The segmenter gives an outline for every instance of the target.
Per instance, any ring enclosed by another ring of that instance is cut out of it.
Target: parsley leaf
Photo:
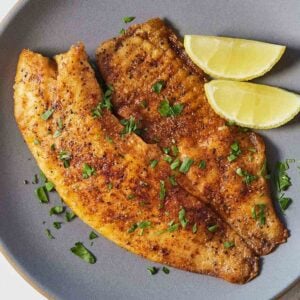
[[[62,222],[53,222],[53,227],[58,230],[62,227],[61,226]]]
[[[41,117],[42,119],[46,121],[47,120],[51,117],[54,112],[54,109],[52,108],[47,110],[41,115]]]
[[[45,232],[48,238],[48,239],[52,240],[50,239],[55,239],[55,237],[54,237],[49,229],[46,229]]]
[[[173,105],[170,105],[169,101],[166,97],[165,100],[161,101],[159,106],[158,110],[161,116],[166,117],[171,117],[179,115],[182,111],[184,107],[184,105],[182,104],[176,104],[172,106]]]
[[[162,91],[161,90],[165,87],[165,81],[163,80],[158,80],[154,85],[153,83],[152,90],[152,91],[158,94]]]
[[[162,270],[165,274],[169,274],[170,272],[170,271],[167,267],[163,266]]]
[[[277,185],[279,192],[287,190],[291,185],[292,185],[291,180],[286,171],[289,169],[287,162],[278,162],[277,165]]]
[[[208,231],[213,233],[217,231],[218,227],[218,226],[219,225],[216,224],[212,225],[208,227],[207,226]]]
[[[177,186],[177,183],[174,175],[170,176],[169,175],[169,180],[172,186]]]
[[[64,167],[67,168],[70,166],[71,155],[72,154],[67,151],[63,150],[62,151],[61,150],[59,154],[59,158],[63,163]]]
[[[151,275],[154,275],[158,273],[159,269],[160,268],[152,267],[147,267],[147,269]]]
[[[64,206],[55,206],[51,208],[49,214],[50,216],[54,214],[56,215],[61,214],[64,212],[65,208]]]
[[[194,160],[188,157],[185,157],[179,169],[179,172],[187,174],[185,173],[187,173],[194,162]]]
[[[192,228],[192,231],[194,234],[197,233],[198,228],[197,227],[197,223],[195,223]]]
[[[188,221],[186,219],[185,214],[186,212],[184,208],[181,208],[181,209],[178,214],[178,217],[182,227],[185,228],[186,228],[186,227],[188,223]]]
[[[95,239],[99,237],[94,231],[91,231],[89,235],[89,240],[91,240]]]
[[[39,199],[41,203],[48,203],[49,201],[49,199],[46,191],[44,186],[40,186],[42,187],[39,187],[35,189],[35,193],[38,199]]]
[[[226,249],[227,249],[231,248],[235,246],[235,243],[232,241],[225,241],[227,242],[223,242],[225,243],[223,244]]]
[[[205,160],[201,160],[198,166],[200,169],[205,169],[206,167],[206,161]]]
[[[48,192],[51,192],[55,187],[55,185],[51,182],[49,181],[45,183],[45,187]]]
[[[171,233],[177,230],[178,230],[179,226],[179,224],[175,223],[175,221],[173,220],[169,222],[168,225],[167,231]]]
[[[158,162],[159,161],[154,159],[150,161],[150,166],[151,168],[155,168],[157,166]]]
[[[172,150],[173,156],[177,156],[179,154],[179,150],[177,146],[175,145],[174,144],[171,148]]]
[[[95,174],[95,169],[88,164],[86,163],[84,163],[82,173],[83,178],[86,179],[90,177],[94,174]]]
[[[134,133],[138,134],[140,133],[140,129],[138,128],[138,124],[133,116],[131,116],[128,120],[126,119],[122,119],[120,122],[124,127],[121,133],[122,137],[123,136],[127,134]]]
[[[286,196],[285,198],[283,193],[278,200],[279,202],[280,207],[283,213],[291,204],[292,202],[292,199],[287,197]]]
[[[123,22],[126,24],[131,22],[137,17],[131,16],[126,16],[123,18]]]
[[[266,204],[261,203],[263,204],[254,204],[256,205],[251,209],[252,216],[254,219],[259,221],[259,224],[260,226],[265,225],[266,221],[265,211],[266,205]]]
[[[92,115],[94,118],[101,117],[103,109],[106,109],[111,111],[113,106],[112,107],[111,99],[114,88],[110,85],[108,85],[103,97],[102,101],[93,109],[92,110]]]
[[[84,261],[89,263],[92,264],[96,263],[96,258],[81,242],[77,242],[74,247],[71,248],[70,251],[77,256],[84,260]]]
[[[257,179],[257,176],[253,175],[249,173],[245,170],[240,169],[242,168],[237,168],[236,170],[236,174],[240,176],[241,177],[243,177],[243,181],[248,185],[250,184]]]
[[[73,212],[69,211],[67,211],[65,215],[65,218],[67,222],[69,222],[73,220],[75,217],[76,219],[76,216]]]
[[[231,151],[228,157],[227,158],[229,162],[231,162],[237,159],[237,157],[243,152],[240,150],[239,143],[236,141],[230,146],[231,150]]]
[[[176,168],[180,166],[180,162],[179,158],[176,158],[171,164],[170,166],[171,170],[175,170]]]
[[[160,187],[159,198],[161,201],[165,201],[164,200],[166,196],[165,182],[162,180],[160,180]]]

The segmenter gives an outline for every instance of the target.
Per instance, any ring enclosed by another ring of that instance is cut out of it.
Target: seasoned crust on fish
[[[20,130],[39,166],[49,180],[55,184],[56,189],[64,201],[81,219],[107,238],[124,248],[154,261],[173,266],[185,270],[216,276],[235,283],[245,283],[258,274],[258,258],[239,236],[211,210],[205,205],[178,185],[172,186],[169,181],[171,174],[168,164],[162,160],[160,150],[155,146],[145,144],[139,137],[133,134],[120,135],[123,127],[107,108],[101,112],[101,117],[96,118],[90,113],[102,99],[102,94],[82,44],[78,44],[70,49],[67,53],[56,56],[54,61],[28,50],[23,50],[19,59],[15,84],[15,117]],[[85,163],[94,169],[94,174],[84,180],[82,172]],[[185,208],[185,218],[188,222],[185,230],[179,223],[178,212]],[[70,154],[70,166],[66,167],[60,157],[62,150]],[[43,120],[41,116],[49,108],[54,110],[53,115],[47,120]],[[132,232],[127,231],[143,221],[151,222],[143,229],[138,227]],[[166,231],[172,219],[174,224],[178,224],[178,229],[172,232]],[[55,138],[53,135],[62,121],[63,127],[61,135]],[[160,160],[155,168],[148,167],[151,159]],[[162,181],[166,190],[166,197],[160,197]],[[226,249],[223,244],[228,241],[234,242],[234,247]],[[217,225],[218,229],[215,233],[207,230],[210,225]],[[197,223],[197,233],[192,232],[193,225]]]
[[[153,19],[143,24],[134,25],[129,28],[125,34],[101,44],[97,50],[97,61],[102,75],[107,83],[113,85],[115,90],[113,98],[114,109],[117,114],[125,118],[133,116],[138,120],[144,129],[143,138],[147,143],[157,143],[161,148],[170,146],[175,143],[179,149],[179,157],[182,161],[186,157],[192,158],[194,163],[187,175],[181,175],[178,181],[185,189],[213,207],[228,224],[260,255],[268,254],[277,245],[286,241],[288,233],[276,214],[270,196],[268,183],[265,177],[265,166],[266,162],[265,147],[263,140],[258,134],[250,131],[246,132],[235,126],[226,126],[226,122],[212,110],[207,101],[203,88],[206,81],[203,73],[186,55],[182,45],[174,33],[159,19]],[[183,111],[177,116],[165,117],[158,112],[162,101],[167,99],[173,105],[180,104],[184,105]],[[228,157],[232,151],[231,147],[236,141],[239,145],[241,152],[234,161],[229,162]],[[264,205],[265,223],[257,217],[253,217],[253,212],[262,204]],[[159,94],[152,90],[153,85],[161,79],[165,85]],[[241,176],[236,173],[239,168],[246,174],[257,177]],[[200,160],[206,160],[206,168],[198,168]],[[146,100],[147,106],[142,105]]]

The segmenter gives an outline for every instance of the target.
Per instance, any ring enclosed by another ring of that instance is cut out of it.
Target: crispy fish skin
[[[97,231],[123,248],[157,262],[170,265],[181,269],[219,277],[234,283],[246,283],[258,274],[258,258],[254,253],[235,232],[204,204],[178,186],[172,186],[167,178],[171,175],[168,165],[160,157],[160,150],[155,146],[147,145],[135,134],[119,135],[123,128],[110,111],[104,109],[100,118],[93,118],[91,111],[102,100],[102,94],[82,44],[78,44],[65,53],[55,57],[56,64],[49,59],[28,50],[23,50],[19,59],[15,84],[15,117],[22,135],[41,169],[49,180],[54,183],[57,191],[71,209],[85,222]],[[185,217],[188,223],[185,229],[180,226],[173,232],[165,232],[170,221],[179,225],[178,213],[183,207],[186,212]],[[66,169],[59,157],[60,151],[66,151],[71,155],[70,166]],[[85,162],[95,169],[95,174],[84,180],[82,170]],[[152,224],[143,228],[138,228],[131,233],[127,230],[143,221],[148,221]],[[53,115],[46,121],[40,117],[49,107],[54,109]],[[59,120],[64,123],[60,137],[53,138],[53,134],[57,129]],[[166,186],[166,199],[159,199],[162,181]],[[155,169],[148,166],[151,159],[160,159]],[[223,245],[227,241],[233,241],[235,246],[227,250]],[[219,227],[215,233],[209,232],[208,227],[215,224]],[[193,233],[191,227],[197,223],[197,232]]]
[[[107,83],[113,85],[115,89],[113,99],[114,109],[118,115],[126,118],[133,116],[140,121],[142,127],[147,129],[142,138],[149,143],[157,142],[160,147],[169,147],[175,142],[179,149],[179,158],[189,157],[195,161],[187,175],[181,175],[178,182],[188,191],[211,205],[226,222],[260,255],[268,254],[280,243],[286,242],[288,235],[287,230],[276,215],[270,196],[268,184],[265,178],[265,170],[266,159],[264,142],[260,136],[253,132],[243,132],[237,126],[226,126],[225,120],[216,115],[207,102],[203,87],[206,79],[203,73],[185,54],[182,44],[173,32],[159,19],[153,19],[143,24],[134,25],[129,28],[125,34],[100,44],[96,52],[98,65],[102,75]],[[163,99],[168,99],[171,104],[183,104],[184,108],[180,115],[171,117],[162,117],[158,110]],[[253,218],[253,210],[261,204],[265,204],[265,224],[257,218]],[[238,141],[241,153],[234,161],[229,162],[227,157],[231,154],[231,145]],[[246,178],[238,175],[236,171],[239,168],[257,177],[246,184]],[[156,93],[151,89],[158,80],[163,80],[165,86],[160,93]],[[202,169],[197,166],[201,160],[206,160],[206,168]],[[142,105],[143,101],[147,101],[147,109]]]

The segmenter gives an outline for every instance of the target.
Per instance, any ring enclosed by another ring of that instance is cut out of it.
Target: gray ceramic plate
[[[174,26],[182,36],[186,33],[235,36],[261,40],[288,45],[288,49],[279,64],[266,76],[258,81],[280,86],[300,93],[299,83],[300,73],[300,32],[299,27],[300,5],[299,1],[235,1],[231,0],[215,1],[170,0],[160,1],[118,0],[31,1],[19,2],[2,24],[0,30],[0,166],[0,245],[2,249],[22,273],[37,287],[50,297],[61,299],[250,299],[267,299],[279,294],[296,281],[300,273],[300,220],[299,177],[296,164],[292,164],[290,173],[294,184],[288,193],[295,201],[285,215],[285,220],[291,233],[288,243],[279,247],[276,251],[262,260],[262,271],[258,278],[245,285],[233,285],[217,279],[172,269],[168,276],[160,273],[152,278],[145,269],[151,262],[124,251],[103,238],[96,239],[92,249],[98,259],[97,265],[88,265],[70,253],[69,249],[77,241],[88,243],[88,234],[90,229],[79,220],[66,224],[58,232],[53,229],[55,240],[48,240],[44,233],[45,229],[52,226],[53,218],[48,217],[49,205],[40,205],[33,194],[35,186],[31,184],[23,185],[24,178],[31,181],[34,174],[39,171],[17,129],[13,116],[13,83],[18,55],[22,48],[30,48],[47,55],[51,55],[67,50],[70,45],[82,39],[92,59],[99,42],[116,35],[123,26],[121,19],[125,16],[137,16],[136,22],[141,22],[156,16],[164,18]],[[288,158],[300,158],[300,128],[297,120],[279,129],[263,132],[267,142],[269,165],[273,167],[277,160]],[[57,196],[51,196],[52,204],[60,202]]]

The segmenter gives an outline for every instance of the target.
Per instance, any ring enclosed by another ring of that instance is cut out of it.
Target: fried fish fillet
[[[246,283],[258,274],[258,258],[237,234],[210,209],[179,186],[173,178],[167,163],[162,160],[159,148],[146,144],[135,134],[124,132],[124,128],[108,109],[99,107],[102,98],[102,94],[82,44],[78,44],[70,49],[67,53],[56,56],[54,61],[28,50],[23,50],[19,59],[15,84],[15,117],[22,135],[41,169],[50,181],[54,183],[57,191],[71,209],[85,222],[104,236],[124,248],[154,261],[190,271],[216,276],[235,283]],[[155,168],[149,167],[149,161],[159,160]],[[90,112],[98,106],[97,118]],[[60,136],[54,134],[59,128],[61,132]],[[83,172],[89,168],[88,174]],[[228,248],[228,242],[233,246]]]
[[[173,32],[159,19],[153,19],[145,23],[132,26],[122,35],[101,44],[97,50],[98,65],[106,82],[114,86],[115,92],[113,98],[114,109],[118,115],[127,118],[133,115],[144,130],[143,139],[149,143],[157,143],[162,148],[176,145],[179,150],[178,159],[192,159],[194,163],[186,174],[181,174],[178,181],[186,190],[212,206],[227,223],[260,255],[268,254],[277,244],[285,242],[288,235],[287,231],[276,215],[270,196],[269,188],[265,176],[266,163],[265,146],[262,138],[256,133],[233,126],[226,126],[225,120],[216,115],[206,100],[203,86],[206,81],[204,74],[186,55],[181,43]]]

